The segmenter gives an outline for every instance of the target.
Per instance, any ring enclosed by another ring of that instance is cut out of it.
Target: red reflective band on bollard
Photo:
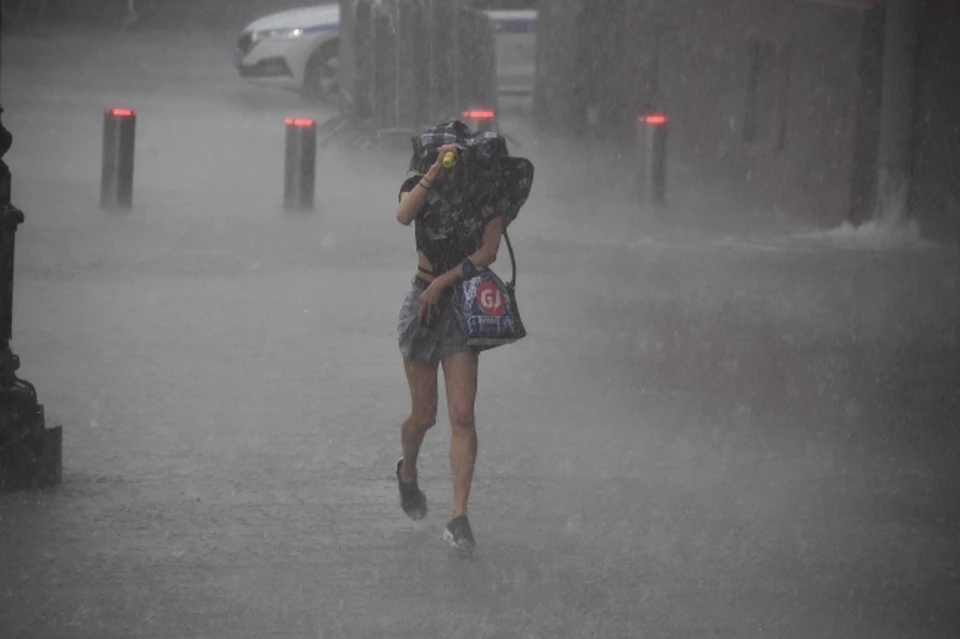
[[[666,116],[661,114],[651,114],[647,115],[639,116],[638,120],[650,125],[665,125],[668,121]]]
[[[667,139],[668,119],[665,114],[655,112],[637,115],[638,168],[638,187],[641,205],[647,208],[658,209],[666,205]]]
[[[493,130],[496,126],[496,111],[489,109],[467,109],[462,112],[463,121],[472,131],[477,132]]]
[[[467,119],[495,119],[495,112],[490,110],[469,110],[463,112],[463,117]]]
[[[100,204],[103,209],[128,209],[132,207],[136,125],[136,113],[130,108],[107,108],[104,113],[104,124],[102,146],[102,162]]]
[[[312,208],[314,203],[317,135],[316,122],[308,118],[285,118],[286,132],[284,183],[283,207],[289,210],[303,210]]]
[[[311,127],[315,125],[315,121],[311,119],[303,118],[285,118],[285,124],[289,126],[302,127]]]

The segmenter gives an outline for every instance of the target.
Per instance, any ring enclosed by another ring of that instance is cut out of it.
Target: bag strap
[[[511,260],[512,272],[511,280],[507,286],[510,290],[514,290],[516,285],[517,271],[516,262],[513,247],[505,226],[503,232],[504,239],[505,239]]]

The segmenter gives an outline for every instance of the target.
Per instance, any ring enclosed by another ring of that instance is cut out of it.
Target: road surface
[[[422,454],[421,482],[433,509],[425,522],[409,522],[398,508],[393,468],[408,397],[395,340],[395,318],[414,267],[412,230],[397,226],[392,213],[406,164],[405,149],[321,150],[316,211],[296,214],[280,210],[284,116],[322,116],[296,97],[245,85],[230,67],[232,34],[50,31],[30,36],[4,35],[3,119],[13,134],[14,200],[28,216],[18,235],[13,346],[52,423],[64,425],[64,482],[55,490],[0,496],[0,636],[5,638],[468,637],[955,638],[960,632],[960,519],[958,515],[958,255],[906,235],[878,230],[816,229],[723,202],[682,172],[672,181],[673,207],[665,219],[638,212],[629,202],[627,168],[602,150],[541,138],[515,114],[504,121],[538,171],[534,193],[512,230],[520,265],[518,293],[530,338],[482,356],[479,407],[480,457],[470,512],[480,551],[471,561],[450,554],[439,538],[450,506],[445,409]],[[102,109],[125,105],[139,111],[134,211],[108,214],[97,207]]]

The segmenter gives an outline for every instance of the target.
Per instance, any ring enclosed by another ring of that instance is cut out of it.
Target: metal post
[[[496,111],[489,109],[469,109],[462,112],[463,122],[474,132],[479,132],[496,130],[497,126]]]
[[[393,54],[394,60],[394,76],[393,80],[394,98],[394,123],[392,128],[398,130],[402,130],[401,103],[401,95],[404,85],[401,75],[402,67],[401,59],[403,58],[401,48],[402,40],[410,36],[402,29],[400,2],[396,2],[394,6],[393,25],[393,32],[394,36],[393,40],[394,48]]]
[[[354,18],[353,58],[355,67],[353,88],[354,102],[356,109],[356,116],[359,121],[364,121],[377,113],[376,104],[377,95],[375,66],[376,62],[376,51],[375,47],[376,39],[375,18],[372,4],[367,0],[359,0],[356,4]],[[344,67],[338,66],[338,71]]]
[[[285,166],[284,181],[284,208],[291,210],[303,210],[313,208],[315,185],[317,129],[315,120],[304,118],[286,118],[286,130]]]
[[[12,176],[7,164],[0,159],[0,488],[6,490],[30,487],[44,487],[60,483],[62,475],[62,427],[46,429],[43,405],[39,404],[35,387],[15,374],[20,365],[19,357],[9,348],[12,335],[15,236],[17,228],[24,220],[23,212],[12,204]],[[0,158],[8,151],[12,144],[12,136],[0,122]]]
[[[438,76],[438,46],[437,37],[439,20],[436,0],[427,3],[425,22],[426,26],[427,50],[428,61],[426,78],[428,91],[427,120],[433,121],[438,110],[440,78]]]
[[[453,43],[453,70],[452,74],[453,78],[453,104],[458,105],[464,104],[461,100],[463,75],[462,42],[460,38],[462,17],[461,13],[462,9],[460,0],[452,0],[450,3],[453,14],[451,29],[455,39]]]
[[[664,114],[641,114],[637,119],[637,136],[639,148],[639,173],[638,178],[641,202],[644,206],[652,208],[660,208],[666,205],[667,138],[668,128],[668,119]]]
[[[924,3],[917,0],[887,0],[885,12],[885,25],[882,97],[877,183],[877,217],[881,222],[898,225],[906,221],[908,213],[915,125],[918,56],[920,44],[921,17]]]
[[[136,122],[136,112],[127,108],[106,109],[104,116],[100,206],[105,209],[128,209],[132,207]]]
[[[447,119],[451,113],[462,108],[464,104],[457,101],[459,79],[456,70],[457,52],[462,45],[456,31],[451,27],[457,19],[458,6],[448,0],[431,0],[428,5],[429,12],[428,27],[429,62],[426,64],[430,105],[423,121],[433,122]]]
[[[390,69],[388,64],[393,55],[392,44],[394,36],[389,15],[386,15],[381,5],[374,5],[371,12],[372,30],[372,65],[371,92],[373,108],[373,120],[375,128],[379,130],[386,128],[385,124],[389,117],[388,113],[391,77]]]

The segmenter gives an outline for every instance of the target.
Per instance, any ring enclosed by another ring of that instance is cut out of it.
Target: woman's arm
[[[485,228],[480,248],[467,258],[478,268],[488,267],[496,261],[505,225],[505,219],[504,215],[498,215],[489,222]],[[441,275],[437,279],[442,281],[440,285],[445,289],[462,277],[462,263]]]
[[[505,227],[505,218],[502,214],[491,220],[485,228],[480,248],[467,258],[478,268],[487,267],[495,262],[499,248],[502,234]],[[422,322],[438,302],[443,291],[454,284],[462,275],[462,263],[435,278],[420,295],[419,302],[420,306],[418,315]]]
[[[432,166],[430,169],[412,190],[401,194],[396,216],[397,220],[402,224],[406,226],[410,225],[420,213],[424,205],[428,191],[434,186],[439,175],[440,169],[436,166]]]

